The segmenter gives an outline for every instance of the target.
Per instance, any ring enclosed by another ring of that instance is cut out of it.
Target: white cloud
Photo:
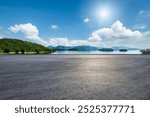
[[[99,40],[100,45],[109,47],[116,46],[126,46],[135,47],[144,48],[148,47],[148,44],[150,44],[150,40],[149,39],[150,35],[150,31],[143,32],[137,31],[139,30],[133,31],[130,29],[128,29],[125,27],[123,25],[120,21],[116,21],[115,23],[108,28],[102,28],[93,32],[88,39],[89,40],[97,41],[98,42]]]
[[[69,40],[69,39],[65,37],[66,38],[50,38],[49,40],[49,44],[52,46],[56,46],[60,45],[67,46],[74,46],[85,45],[89,45],[98,46],[98,43],[96,42],[92,42],[88,40]]]
[[[20,32],[24,33],[26,38],[29,39],[39,39],[38,34],[39,36],[39,32],[36,26],[35,26],[30,23],[26,23],[28,24],[21,24],[13,26],[10,27],[9,30],[15,33]]]
[[[56,25],[51,25],[52,30],[53,29],[57,29],[59,27]]]
[[[133,31],[130,29],[128,29],[125,27],[123,25],[120,21],[117,21],[108,28],[102,28],[97,30],[92,33],[88,39],[84,40],[70,40],[67,38],[53,38],[49,39],[49,44],[53,46],[63,45],[68,46],[86,45],[96,46],[103,47],[121,46],[139,47],[145,46],[148,45],[147,42],[149,43],[150,43],[149,41],[147,41],[149,36],[150,36],[150,31],[145,32],[141,32],[137,30],[138,31]]]
[[[149,36],[150,38],[150,31],[145,32],[141,32],[137,30],[135,31],[130,30],[132,29],[128,29],[118,20],[109,27],[107,28],[102,28],[95,31],[89,36],[89,38],[82,40],[71,40],[66,37],[62,38],[58,37],[54,38],[51,38],[47,41],[39,37],[39,31],[36,26],[32,25],[31,23],[15,25],[10,27],[9,30],[15,33],[20,32],[22,32],[25,36],[26,38],[31,40],[37,43],[47,46],[56,46],[60,45],[69,46],[88,45],[95,46],[104,47],[121,46],[140,47],[147,47],[150,43]]]
[[[87,23],[91,20],[87,17],[87,18],[84,19],[84,22]]]
[[[132,38],[132,39],[136,38],[140,38],[142,35],[142,33],[138,31],[130,31],[132,30],[125,28],[127,27],[124,27],[122,23],[118,20],[119,21],[117,21],[109,28],[104,28],[94,31],[89,38],[89,40],[93,40],[98,41],[108,40],[115,39],[115,40],[120,39],[118,40],[123,39],[127,39]]]
[[[16,33],[21,32],[24,34],[26,39],[28,39],[32,40],[37,43],[40,44],[47,46],[48,44],[48,42],[47,42],[41,38],[39,36],[39,32],[36,26],[35,26],[30,23],[26,23],[28,24],[17,24],[14,26],[10,26],[9,30],[12,32]]]
[[[146,31],[148,32],[143,32],[143,37],[150,37],[150,31]]]
[[[70,44],[68,38],[53,38],[49,39],[49,44],[52,46],[64,45],[68,46]]]
[[[132,28],[136,30],[141,30],[146,28],[147,26],[143,24],[137,24]]]

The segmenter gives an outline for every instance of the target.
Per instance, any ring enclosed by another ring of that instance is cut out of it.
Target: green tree
[[[52,50],[48,48],[38,44],[24,41],[15,39],[3,38],[5,39],[0,39],[0,48],[3,52],[7,53],[11,52],[15,52],[17,55],[20,51],[23,55],[25,52],[36,52],[37,54],[41,52],[50,53],[55,51],[56,50]]]
[[[35,51],[38,55],[40,52],[40,50],[39,49],[35,49]]]
[[[10,49],[6,48],[5,50],[4,48],[4,53],[9,53],[10,51]]]
[[[3,53],[2,49],[0,47],[0,53]]]
[[[21,52],[23,54],[25,54],[25,50],[22,49]]]
[[[20,52],[19,49],[16,49],[15,52],[17,54]]]

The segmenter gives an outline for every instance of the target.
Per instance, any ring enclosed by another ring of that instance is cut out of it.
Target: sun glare
[[[96,16],[98,19],[99,20],[103,21],[104,19],[105,21],[110,19],[111,17],[111,13],[109,9],[110,8],[100,8],[96,10]]]
[[[100,10],[100,18],[105,19],[109,17],[109,13],[108,10],[104,9]]]
[[[95,19],[99,22],[104,23],[102,24],[106,23],[111,22],[118,13],[116,12],[117,10],[115,9],[117,8],[112,5],[108,5],[110,4],[106,5],[95,5],[94,9],[93,7],[93,12]]]

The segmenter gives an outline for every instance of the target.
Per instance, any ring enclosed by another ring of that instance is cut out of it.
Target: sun
[[[99,2],[94,3],[89,10],[89,12],[92,18],[95,22],[96,23],[99,25],[108,25],[115,21],[116,20],[120,19],[122,14],[121,15],[122,10],[118,4],[102,3],[98,1]]]
[[[111,13],[109,9],[110,8],[101,8],[96,11],[98,13],[96,13],[99,20],[108,20],[110,17]]]
[[[107,19],[109,16],[109,11],[107,9],[103,9],[101,10],[100,11],[100,15],[99,13],[100,17],[100,18],[105,19]]]
[[[97,19],[98,22],[104,22],[102,23],[107,22],[108,22],[112,20],[115,15],[114,10],[115,9],[111,6],[107,5],[108,6],[97,6],[94,10],[93,12],[95,16],[94,15],[95,19]]]

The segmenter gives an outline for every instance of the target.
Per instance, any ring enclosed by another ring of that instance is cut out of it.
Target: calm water
[[[109,52],[95,51],[58,51],[52,54],[141,54],[140,50],[130,50],[127,52],[121,52],[117,51]]]

